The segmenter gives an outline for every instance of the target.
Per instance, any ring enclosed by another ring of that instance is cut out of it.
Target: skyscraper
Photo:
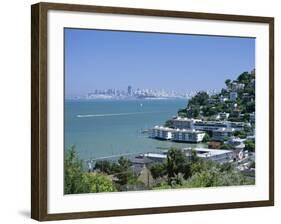
[[[127,93],[130,97],[132,94],[132,86],[129,85],[128,88]]]

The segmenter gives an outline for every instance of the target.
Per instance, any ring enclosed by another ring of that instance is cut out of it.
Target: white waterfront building
[[[160,126],[156,126],[150,130],[149,133],[150,137],[155,138],[166,140],[170,140],[172,137],[172,133],[174,130],[174,129],[166,127]]]
[[[203,131],[213,131],[222,128],[234,128],[235,132],[237,130],[243,130],[245,126],[249,126],[250,124],[242,122],[219,121],[203,121],[199,119],[193,119],[178,117],[171,119],[171,127],[175,129],[193,129]],[[227,113],[226,113],[222,115],[227,117]]]
[[[197,143],[202,141],[205,135],[205,131],[212,131],[214,135],[214,139],[219,140],[223,140],[227,137],[231,137],[234,131],[243,130],[245,126],[250,125],[250,124],[242,122],[218,121],[204,121],[197,119],[191,119],[179,117],[171,119],[171,127],[156,126],[148,131],[151,138],[155,138],[164,140],[168,140],[184,142],[188,142]]]
[[[179,117],[179,116],[177,117],[172,119],[171,121],[171,125],[173,128],[184,129],[194,129],[194,123],[197,121],[201,121],[197,119],[191,119],[183,117]]]
[[[200,131],[193,129],[176,129],[160,126],[155,126],[154,128],[149,131],[149,135],[151,138],[155,138],[159,139],[177,141],[184,142],[188,142],[197,143],[202,141],[205,135],[206,134],[202,131]]]
[[[172,140],[175,141],[184,142],[188,142],[197,143],[202,142],[203,139],[205,135],[205,132],[201,131],[198,131],[194,129],[177,129],[173,132],[172,136]]]

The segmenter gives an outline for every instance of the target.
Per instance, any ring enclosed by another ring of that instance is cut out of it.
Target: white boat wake
[[[103,117],[118,116],[124,116],[131,115],[144,114],[159,113],[163,113],[168,111],[155,111],[153,112],[142,112],[126,113],[120,113],[104,114],[86,114],[84,115],[80,114],[76,116],[79,118],[95,117]]]

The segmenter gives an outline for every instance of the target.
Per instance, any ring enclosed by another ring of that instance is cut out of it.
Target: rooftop
[[[203,121],[200,119],[195,119],[191,118],[181,117],[178,116],[178,117],[173,118],[173,120],[184,121]]]
[[[132,163],[135,164],[146,164],[154,162],[150,159],[146,157],[140,157],[142,158],[136,157],[133,159],[132,158]]]
[[[197,152],[197,156],[202,158],[215,156],[218,155],[226,154],[228,153],[232,153],[232,150],[215,149],[199,148],[193,148],[195,149],[191,149]],[[190,150],[189,148],[185,148],[184,150]]]
[[[174,129],[175,132],[190,133],[203,133],[205,132],[193,129]]]
[[[174,129],[162,126],[154,126],[154,129],[161,130],[172,131],[176,130]]]
[[[177,132],[192,133],[204,133],[203,131],[199,131],[194,129],[182,129],[176,128],[178,129],[171,128],[160,126],[154,126],[154,129],[159,130],[169,131],[173,132]]]
[[[166,159],[167,155],[166,155],[162,153],[147,153],[143,154],[144,157],[157,158],[162,159]]]

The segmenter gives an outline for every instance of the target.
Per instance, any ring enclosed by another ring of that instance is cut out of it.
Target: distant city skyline
[[[147,89],[133,88],[133,87],[129,85],[126,91],[126,89],[117,89],[113,88],[105,89],[96,89],[90,92],[83,96],[66,96],[66,99],[153,99],[169,99],[167,98],[173,99],[178,98],[176,99],[182,98],[186,99],[190,98],[195,95],[197,91],[178,92],[176,91],[167,91],[164,89]],[[204,90],[210,95],[216,94],[221,91],[215,90]]]
[[[81,96],[98,89],[121,89],[126,90],[130,85],[132,88],[174,91],[183,93],[204,90],[220,89],[224,87],[224,81],[227,79],[236,79],[239,74],[245,71],[249,71],[255,68],[255,38],[226,37],[193,35],[166,34],[135,32],[75,29],[65,28],[65,96]]]

